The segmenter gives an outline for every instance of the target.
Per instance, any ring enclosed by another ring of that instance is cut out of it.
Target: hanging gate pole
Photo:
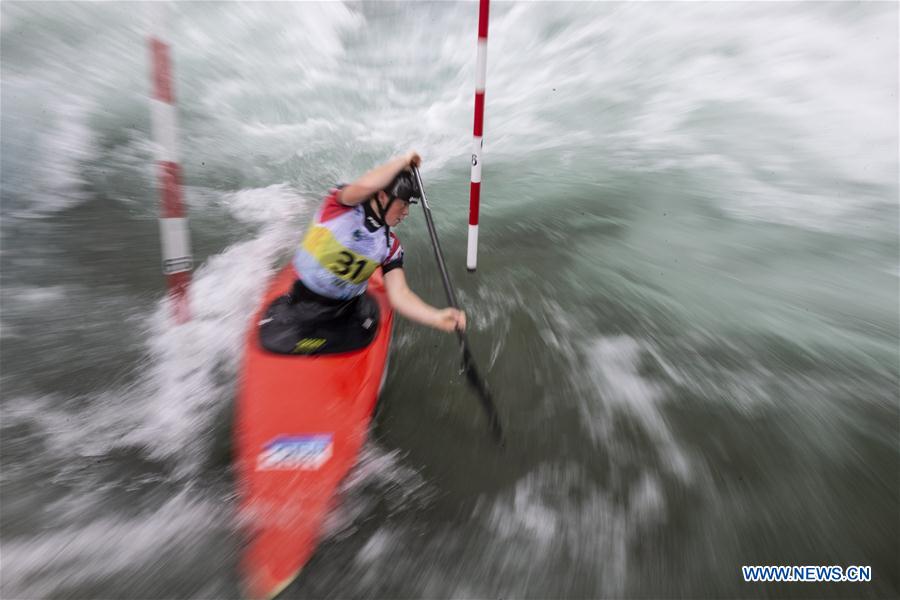
[[[162,253],[162,266],[177,323],[186,323],[190,318],[188,296],[193,260],[181,186],[181,168],[178,161],[177,136],[177,123],[169,45],[162,36],[166,6],[164,2],[156,5],[149,42],[151,61],[151,95],[152,135],[156,148],[156,160],[158,184],[161,205],[159,222]]]
[[[479,219],[480,191],[482,170],[481,157],[483,146],[484,101],[485,95],[487,48],[487,42],[490,0],[479,0],[479,13],[476,70],[476,81],[471,175],[470,192],[470,205],[466,267],[470,271],[476,270],[477,262],[478,231]]]

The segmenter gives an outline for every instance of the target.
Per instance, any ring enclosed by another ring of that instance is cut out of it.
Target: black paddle
[[[492,435],[496,442],[503,446],[503,433],[498,414],[491,395],[484,381],[479,374],[470,351],[466,335],[462,330],[456,330],[462,352],[462,365],[469,383],[477,393],[488,420]],[[421,196],[421,201],[436,260],[441,273],[448,302],[453,308],[458,308],[458,304],[445,264],[429,204],[426,197],[422,180],[418,168],[414,165],[412,169],[417,181]]]

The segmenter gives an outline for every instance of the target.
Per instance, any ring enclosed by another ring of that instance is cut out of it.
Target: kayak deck
[[[241,516],[249,538],[242,557],[242,569],[247,591],[251,598],[272,598],[290,584],[311,556],[322,533],[322,525],[341,481],[355,464],[367,434],[385,372],[393,320],[380,269],[369,280],[368,291],[379,302],[380,322],[374,341],[364,349],[340,354],[297,356],[274,354],[260,348],[256,326],[269,303],[289,289],[296,275],[289,265],[274,278],[253,321],[248,335],[238,397],[235,433]]]

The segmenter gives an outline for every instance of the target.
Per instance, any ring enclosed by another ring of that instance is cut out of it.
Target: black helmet
[[[408,170],[403,170],[395,176],[393,180],[384,190],[389,197],[389,202],[391,202],[396,198],[412,203],[417,203],[413,198],[418,199],[422,197],[418,186],[413,174]]]

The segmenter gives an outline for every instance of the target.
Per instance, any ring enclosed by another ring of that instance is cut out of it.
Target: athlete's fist
[[[410,151],[406,156],[407,162],[407,166],[412,167],[419,167],[421,163],[421,158],[419,154],[414,151]]]
[[[466,327],[466,316],[464,312],[454,308],[444,308],[446,309],[437,310],[433,324],[434,327],[446,332],[452,332],[458,330],[463,331]]]

